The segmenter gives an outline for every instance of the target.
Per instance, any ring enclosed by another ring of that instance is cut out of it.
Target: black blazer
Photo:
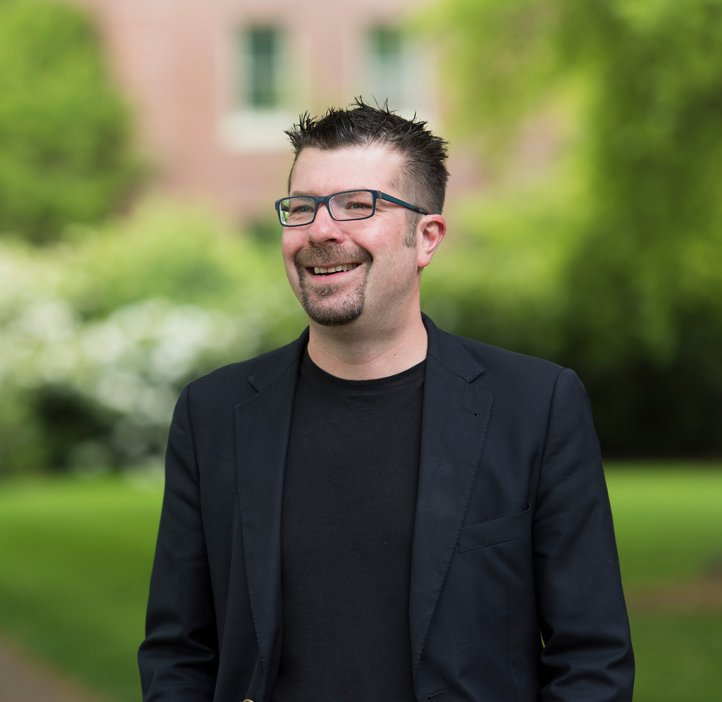
[[[429,339],[425,376],[420,472],[412,555],[409,628],[416,699],[438,702],[625,702],[632,699],[633,659],[606,487],[586,393],[574,372],[556,365],[443,333],[425,318]],[[220,369],[184,388],[170,428],[164,499],[148,603],[147,636],[140,649],[139,661],[145,700],[238,702],[270,700],[281,651],[281,525],[284,467],[298,365],[307,337],[307,331],[294,343],[257,358]]]

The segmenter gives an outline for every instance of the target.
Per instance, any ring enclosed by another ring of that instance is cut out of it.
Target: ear
[[[441,242],[446,232],[446,220],[441,214],[424,215],[417,225],[417,264],[419,271],[429,265],[437,248]]]

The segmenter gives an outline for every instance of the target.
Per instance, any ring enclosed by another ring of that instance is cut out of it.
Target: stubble
[[[296,255],[295,261],[299,282],[300,296],[299,301],[309,318],[320,325],[329,326],[339,326],[348,324],[358,319],[363,312],[366,300],[366,291],[368,272],[372,259],[371,255],[364,249],[357,248],[350,252],[335,246],[322,247],[305,249]],[[317,266],[324,267],[337,262],[349,260],[360,263],[365,267],[363,278],[352,287],[345,283],[309,284],[306,268]]]

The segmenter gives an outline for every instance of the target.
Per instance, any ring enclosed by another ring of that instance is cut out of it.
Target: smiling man
[[[290,702],[422,701],[457,702],[626,702],[632,699],[633,660],[610,511],[597,442],[584,389],[572,370],[441,332],[420,310],[420,277],[444,237],[445,144],[421,123],[357,101],[349,110],[329,110],[320,120],[304,116],[289,133],[295,154],[287,195],[275,203],[282,231],[282,252],[289,283],[308,316],[309,328],[292,344],[257,358],[223,368],[187,386],[181,394],[170,431],[164,500],[148,606],[147,635],[139,654],[144,700]]]

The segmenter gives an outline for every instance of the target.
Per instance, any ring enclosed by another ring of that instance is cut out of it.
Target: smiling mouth
[[[316,266],[307,268],[308,271],[318,276],[329,276],[338,273],[351,271],[359,266],[359,263],[347,263],[333,266],[325,267]]]

